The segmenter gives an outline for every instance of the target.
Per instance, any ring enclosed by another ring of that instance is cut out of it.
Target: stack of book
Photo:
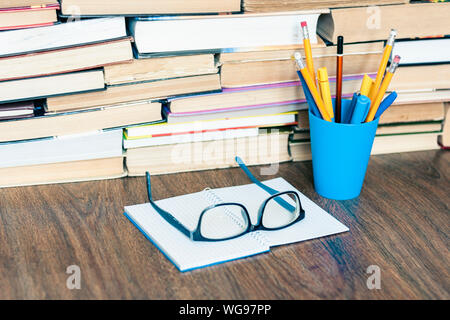
[[[394,27],[399,31],[394,53],[402,56],[402,63],[389,89],[398,91],[396,103],[382,117],[373,153],[397,152],[437,148],[436,136],[441,134],[441,146],[450,146],[449,124],[442,125],[445,118],[450,122],[445,102],[450,100],[450,59],[447,20],[450,8],[448,3],[408,3],[404,0],[362,0],[358,1],[300,0],[194,0],[115,1],[107,0],[0,0],[0,81],[0,169],[0,186],[26,185],[141,175],[148,171],[159,174],[230,167],[235,165],[234,157],[238,155],[251,165],[310,159],[307,105],[292,56],[297,50],[304,54],[300,23],[304,21],[308,24],[315,66],[329,69],[331,93],[335,86],[336,37],[343,34],[345,41],[343,83],[343,97],[348,98],[359,89],[364,74],[375,77],[389,30]],[[423,21],[415,25],[409,21]]]
[[[143,77],[177,77],[176,81],[191,81],[197,78],[217,79],[217,86],[208,88],[213,92],[199,94],[193,87],[183,86],[189,90],[184,95],[167,97],[163,105],[164,123],[126,127],[125,132],[126,163],[129,175],[143,175],[147,171],[157,174],[230,167],[236,165],[234,158],[237,154],[250,165],[276,163],[291,160],[288,150],[288,140],[291,129],[297,122],[296,116],[298,111],[307,108],[290,57],[294,51],[301,49],[301,33],[297,27],[305,20],[314,28],[321,12],[316,12],[264,14],[159,18],[138,18],[131,20],[129,28],[135,40],[137,61],[133,62],[137,67],[133,70],[118,66],[105,69],[106,77],[114,81],[139,80]],[[318,54],[326,55],[324,43],[314,36],[312,40]],[[217,72],[220,68],[220,74],[200,75],[196,74]]]
[[[140,107],[134,106],[134,110],[123,112],[119,106],[86,109],[82,104],[76,108],[49,109],[46,100],[59,98],[82,92],[105,91],[105,82],[102,66],[133,60],[131,41],[126,32],[125,18],[106,18],[101,19],[84,20],[47,26],[0,32],[0,43],[4,43],[0,50],[0,152],[3,156],[0,165],[0,186],[9,186],[87,180],[123,176],[122,130],[103,131],[103,130],[129,124],[132,119],[136,123],[142,122],[142,114],[138,115]]]
[[[386,38],[390,29],[396,29],[398,34],[391,56],[400,55],[401,59],[400,66],[387,92],[396,91],[399,95],[393,106],[386,111],[380,119],[379,126],[372,151],[375,154],[426,150],[439,148],[438,136],[442,147],[448,145],[450,139],[443,129],[443,121],[450,121],[449,117],[445,117],[444,103],[450,99],[450,38],[445,36],[449,33],[448,20],[450,13],[450,3],[415,2],[406,4],[373,7],[336,8],[320,16],[317,29],[319,34],[329,44],[336,43],[338,35],[343,35],[346,43],[344,51],[344,64],[353,63],[352,58],[346,52],[353,43],[361,44],[367,41],[378,41]],[[311,159],[307,114],[302,115],[303,120],[297,128],[295,134],[291,136],[290,149],[294,160],[307,160]],[[411,23],[412,20],[421,22],[417,24]]]

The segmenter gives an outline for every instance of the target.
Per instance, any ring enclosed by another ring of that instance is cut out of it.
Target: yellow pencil
[[[370,98],[372,102],[373,102],[376,97],[385,72],[388,61],[391,54],[396,35],[397,35],[397,31],[393,29],[392,28],[389,38],[385,47],[381,62],[378,70],[374,85],[372,86],[368,97]]]
[[[312,78],[308,70],[305,66],[302,60],[301,54],[297,51],[294,56],[297,63],[298,68],[301,73],[316,104],[323,119],[327,121],[331,122],[331,118],[328,113],[325,107],[325,105],[322,99],[319,94]]]
[[[398,67],[400,59],[399,55],[395,56],[392,63],[387,71],[382,83],[379,91],[375,99],[372,103],[370,108],[365,122],[369,122],[373,120],[380,104],[384,96],[393,76],[395,72]]]
[[[365,73],[363,79],[362,84],[360,90],[360,94],[368,97],[372,85],[372,81],[374,81],[366,74]]]
[[[316,80],[314,66],[313,62],[311,44],[310,42],[308,29],[306,21],[302,21],[301,24],[302,29],[303,33],[303,41],[306,60],[306,64],[307,68],[310,73],[311,77],[313,80],[315,86]]]
[[[326,109],[332,120],[334,118],[334,114],[330,89],[328,75],[326,66],[318,69],[318,82],[321,96],[323,100]]]

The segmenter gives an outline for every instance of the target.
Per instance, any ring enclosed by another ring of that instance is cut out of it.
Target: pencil
[[[341,121],[341,110],[342,90],[342,86],[343,64],[343,43],[344,41],[343,36],[338,36],[337,53],[337,62],[336,77],[337,75],[336,82],[336,89],[335,112],[335,122],[340,123]]]
[[[371,98],[372,104],[376,97],[385,72],[388,61],[391,54],[394,42],[397,35],[397,31],[394,29],[392,29],[389,38],[388,38],[386,46],[385,46],[382,58],[377,74],[374,85],[372,86],[369,95],[370,100]]]
[[[315,85],[314,84],[310,74],[308,70],[305,66],[302,60],[301,54],[297,51],[294,56],[299,70],[303,76],[304,79],[316,104],[323,119],[327,121],[331,122],[331,119],[327,111],[323,101],[319,94]]]
[[[310,73],[313,80],[315,85],[316,80],[314,67],[312,55],[311,45],[310,40],[309,33],[306,21],[301,21],[301,26],[303,34],[303,41],[306,60],[306,64],[307,68]]]
[[[373,120],[380,104],[384,96],[393,76],[395,72],[398,67],[400,59],[400,56],[396,55],[394,58],[392,63],[387,71],[379,90],[377,95],[370,108],[365,122],[369,122]]]

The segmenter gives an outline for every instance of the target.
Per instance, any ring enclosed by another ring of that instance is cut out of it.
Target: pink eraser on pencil
[[[301,23],[301,27],[306,27],[307,26],[307,22],[306,21],[302,21]]]
[[[400,56],[398,55],[396,55],[393,60],[394,63],[399,63],[400,59]]]

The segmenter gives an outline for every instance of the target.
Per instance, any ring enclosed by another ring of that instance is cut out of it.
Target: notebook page
[[[247,234],[241,237],[227,241],[213,242],[206,242],[192,241],[183,234],[173,227],[153,209],[149,203],[138,205],[125,207],[125,214],[146,236],[150,240],[164,253],[169,260],[177,266],[180,271],[185,271],[253,255],[269,251],[269,247],[263,243],[253,234]],[[197,223],[199,216],[203,209],[210,205],[205,198],[203,193],[196,193],[167,199],[156,202],[166,210],[172,213],[187,227],[193,230]]]
[[[293,225],[287,228],[275,231],[258,231],[269,246],[275,246],[303,241],[335,234],[350,231],[347,227],[325,211],[282,178],[271,179],[262,183],[280,192],[287,191],[295,191],[299,194],[302,205],[305,212],[305,218]],[[257,222],[259,209],[264,200],[268,198],[270,194],[254,184],[228,188],[216,189],[212,190],[216,196],[226,202],[230,201],[242,203],[248,209],[253,225]]]

